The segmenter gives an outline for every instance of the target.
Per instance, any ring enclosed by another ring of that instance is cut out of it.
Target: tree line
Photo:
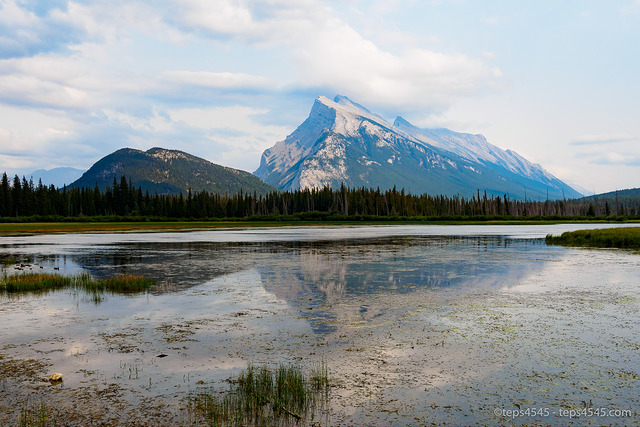
[[[395,188],[383,191],[370,188],[316,188],[291,191],[276,191],[263,195],[253,193],[219,194],[203,191],[172,195],[144,192],[124,176],[103,191],[97,186],[93,188],[57,188],[16,176],[10,181],[4,172],[0,186],[0,216],[4,221],[27,220],[61,220],[67,218],[82,218],[111,219],[141,217],[148,219],[219,219],[223,218],[280,219],[335,219],[374,220],[378,218],[402,218],[425,217],[434,219],[549,218],[595,217],[602,218],[635,218],[640,216],[640,197],[625,198],[615,202],[605,199],[592,199],[528,201],[510,199],[506,194],[502,196],[488,196],[484,191],[470,197],[422,194],[417,196]]]

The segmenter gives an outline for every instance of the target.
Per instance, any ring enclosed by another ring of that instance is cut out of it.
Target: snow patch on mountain
[[[370,186],[375,185],[391,188],[396,185],[420,191],[434,191],[452,194],[485,188],[493,194],[508,193],[516,194],[528,192],[541,198],[545,191],[559,197],[566,191],[569,197],[579,194],[538,165],[530,162],[514,151],[501,149],[489,143],[484,136],[456,132],[446,129],[420,129],[399,116],[392,124],[377,114],[339,94],[333,101],[323,96],[316,99],[308,117],[294,132],[263,153],[260,166],[255,174],[270,184],[285,190],[328,185]]]
[[[530,162],[512,150],[503,150],[487,141],[483,135],[477,134],[458,133],[447,129],[421,129],[411,124],[399,115],[394,122],[394,126],[403,131],[422,143],[437,147],[446,150],[475,163],[491,163],[503,167],[512,172],[533,179],[538,179],[542,178],[553,179],[554,177],[539,165]]]
[[[313,155],[304,160],[302,169],[300,167],[299,184],[299,188],[319,188],[337,181],[349,182],[349,176],[345,159],[345,147],[342,140],[333,136],[329,136],[324,142],[324,146]]]

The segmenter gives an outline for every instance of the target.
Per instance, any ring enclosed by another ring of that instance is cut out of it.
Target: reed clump
[[[94,279],[89,273],[83,273],[72,276],[64,276],[59,274],[43,273],[27,273],[23,274],[6,276],[0,278],[0,289],[10,293],[47,291],[68,288],[76,289],[94,293],[112,292],[113,293],[128,293],[141,292],[148,289],[155,284],[154,280],[142,276],[132,275],[120,275],[112,278],[104,279]]]
[[[2,259],[2,265],[4,266],[8,266],[13,265],[17,263],[17,259],[12,256],[7,256],[3,258]]]
[[[317,390],[329,389],[329,382],[328,365],[324,361],[314,365],[312,369],[310,378],[312,386]]]
[[[49,409],[44,402],[40,401],[39,405],[26,403],[23,406],[20,411],[19,422],[19,427],[54,427],[58,424],[51,418]]]
[[[203,418],[209,426],[215,427],[238,426],[274,426],[309,425],[328,402],[328,393],[329,387],[328,370],[323,362],[324,368],[315,373],[308,379],[299,367],[295,366],[280,365],[274,372],[265,365],[259,368],[249,365],[226,392],[220,393],[213,390],[202,391],[191,397],[190,407],[194,413]]]
[[[84,276],[77,279],[76,287],[88,291],[95,291],[102,292],[106,291],[118,293],[131,293],[140,292],[146,290],[155,284],[154,280],[141,276],[129,274],[118,275],[118,276],[101,280],[92,279],[90,275],[85,273],[79,276]]]
[[[636,249],[640,248],[640,227],[621,227],[617,228],[586,230],[581,230],[570,232],[566,232],[559,236],[546,235],[546,244],[553,244],[569,246],[580,246],[610,248]]]
[[[73,279],[69,277],[65,277],[58,274],[42,273],[27,273],[29,274],[24,274],[8,276],[3,277],[0,281],[0,288],[10,293],[19,292],[28,292],[60,289],[71,286]]]

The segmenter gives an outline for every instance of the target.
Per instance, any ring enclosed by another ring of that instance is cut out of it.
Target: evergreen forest
[[[0,186],[0,217],[3,222],[84,220],[89,221],[100,221],[198,219],[303,220],[478,220],[501,219],[563,219],[592,218],[619,220],[640,218],[640,191],[630,194],[628,189],[624,194],[568,200],[512,200],[507,195],[492,197],[480,190],[470,197],[421,194],[414,195],[395,188],[383,191],[369,188],[338,188],[302,189],[294,191],[274,191],[265,195],[253,193],[220,194],[203,191],[177,195],[153,194],[136,187],[124,176],[103,191],[97,186],[93,188],[56,188],[15,176],[11,181],[4,172]]]

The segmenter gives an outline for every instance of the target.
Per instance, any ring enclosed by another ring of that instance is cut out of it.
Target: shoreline
[[[349,221],[338,220],[334,221],[201,221],[178,221],[156,222],[143,221],[121,222],[44,222],[22,223],[0,223],[0,236],[13,236],[84,233],[169,232],[176,232],[207,229],[236,228],[304,227],[323,226],[418,225],[543,225],[568,223],[573,224],[612,224],[621,223],[620,221],[602,220],[547,220],[543,219],[535,220],[435,220],[415,221],[411,220]],[[629,220],[622,223],[640,223],[636,220]]]

